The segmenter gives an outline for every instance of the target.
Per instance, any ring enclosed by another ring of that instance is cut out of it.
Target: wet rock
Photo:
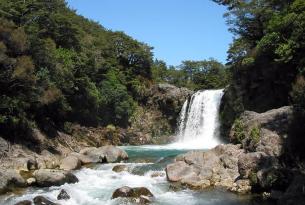
[[[52,202],[46,198],[42,196],[36,196],[33,200],[35,205],[59,205],[59,204]]]
[[[62,189],[57,197],[58,200],[66,200],[70,199],[70,197],[68,193],[67,194],[66,190]]]
[[[58,186],[62,185],[66,183],[74,183],[78,182],[78,180],[76,176],[71,173],[67,171],[62,170],[42,169],[38,170],[36,170],[33,174],[36,179],[36,182],[38,186],[45,187],[54,186]]]
[[[106,146],[105,146],[97,148],[94,147],[86,148],[80,151],[80,154],[82,154],[86,156],[91,159],[92,163],[110,163],[119,162],[122,160],[126,160],[129,158],[128,157],[127,153],[123,150],[114,146],[110,145]]]
[[[68,171],[79,169],[81,166],[81,161],[75,156],[71,156],[73,155],[69,156],[63,159],[60,165],[60,169]]]
[[[141,196],[152,197],[153,197],[153,194],[147,188],[143,187],[137,187],[133,188],[126,186],[119,188],[115,190],[112,196],[113,199],[121,197],[126,198],[140,198]]]
[[[119,172],[128,171],[128,167],[125,165],[117,165],[113,167],[112,171],[117,172]]]
[[[153,172],[151,175],[152,178],[159,177],[164,177],[165,175],[165,173],[161,172]]]
[[[25,201],[21,201],[15,204],[16,205],[32,205],[32,202],[28,200],[23,200]]]
[[[9,169],[7,170],[0,170],[0,194],[2,194],[6,192],[11,191],[15,188],[20,187],[24,187],[26,186],[26,182],[18,172],[14,170]]]

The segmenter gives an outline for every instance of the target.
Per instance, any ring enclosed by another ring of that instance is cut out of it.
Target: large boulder
[[[228,189],[232,188],[235,184],[233,183],[239,178],[238,165],[238,157],[245,152],[240,147],[240,145],[235,145],[229,144],[227,145],[220,145],[211,150],[205,152],[201,151],[192,151],[182,155],[176,157],[175,162],[171,164],[167,165],[166,170],[167,177],[169,181],[173,182],[177,182],[187,186],[194,189],[200,189],[205,188],[210,186],[223,187]]]
[[[128,154],[123,150],[117,147],[110,145],[101,147],[97,148],[93,147],[86,148],[80,151],[80,154],[82,154],[86,156],[91,159],[92,163],[110,163],[119,162],[122,160],[127,160],[128,158]]]
[[[81,166],[81,162],[78,157],[71,155],[67,157],[62,160],[60,165],[60,169],[68,171],[79,169]]]
[[[62,184],[69,183],[74,183],[78,182],[78,180],[76,176],[71,173],[67,171],[62,170],[42,169],[38,170],[36,170],[33,174],[34,178],[35,177],[37,185],[42,187],[57,186],[64,185]]]
[[[2,194],[9,191],[12,191],[16,188],[21,187],[25,187],[26,185],[26,181],[22,177],[17,171],[11,169],[3,170],[1,168],[0,173],[0,194]]]

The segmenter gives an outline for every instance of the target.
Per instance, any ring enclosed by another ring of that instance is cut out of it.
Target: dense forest
[[[295,122],[292,128],[292,135],[293,150],[300,150],[299,154],[304,154],[303,147],[305,140],[304,136],[305,112],[305,54],[305,0],[256,0],[246,1],[224,0],[213,0],[218,3],[227,6],[228,11],[225,15],[231,31],[236,36],[228,52],[228,59],[232,80],[230,88],[227,91],[227,98],[233,98],[234,102],[228,103],[224,106],[222,116],[227,129],[238,115],[244,110],[250,110],[261,112],[286,105],[293,105],[295,116]]]
[[[76,14],[74,10],[70,9],[64,0],[54,0],[50,1],[40,0],[23,1],[1,0],[0,5],[0,128],[1,134],[9,138],[27,135],[28,131],[36,127],[48,133],[59,129],[68,130],[72,123],[77,123],[87,126],[106,126],[110,124],[117,126],[126,127],[136,107],[145,102],[145,91],[154,83],[170,83],[192,89],[215,88],[224,87],[226,82],[223,77],[226,73],[225,68],[222,64],[214,60],[196,62],[192,61],[186,61],[179,67],[167,67],[163,61],[153,60],[152,47],[146,44],[136,41],[122,32],[115,32],[107,30],[97,23]]]

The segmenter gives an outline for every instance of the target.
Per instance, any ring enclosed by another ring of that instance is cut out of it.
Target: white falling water
[[[173,144],[174,147],[192,149],[203,149],[210,148],[214,147],[219,144],[218,136],[219,120],[218,118],[220,102],[223,94],[223,90],[206,90],[204,91],[199,91],[192,95],[191,100],[185,102],[181,111],[180,116],[178,128],[177,138],[177,142]]]

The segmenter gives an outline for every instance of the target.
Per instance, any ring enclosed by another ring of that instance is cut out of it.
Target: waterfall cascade
[[[220,102],[223,94],[223,90],[205,90],[203,91],[199,91],[192,95],[190,100],[187,100],[184,104],[182,109],[180,115],[177,133],[177,142],[173,144],[178,147],[194,149],[211,148],[219,144],[218,135],[219,122],[218,118]]]

